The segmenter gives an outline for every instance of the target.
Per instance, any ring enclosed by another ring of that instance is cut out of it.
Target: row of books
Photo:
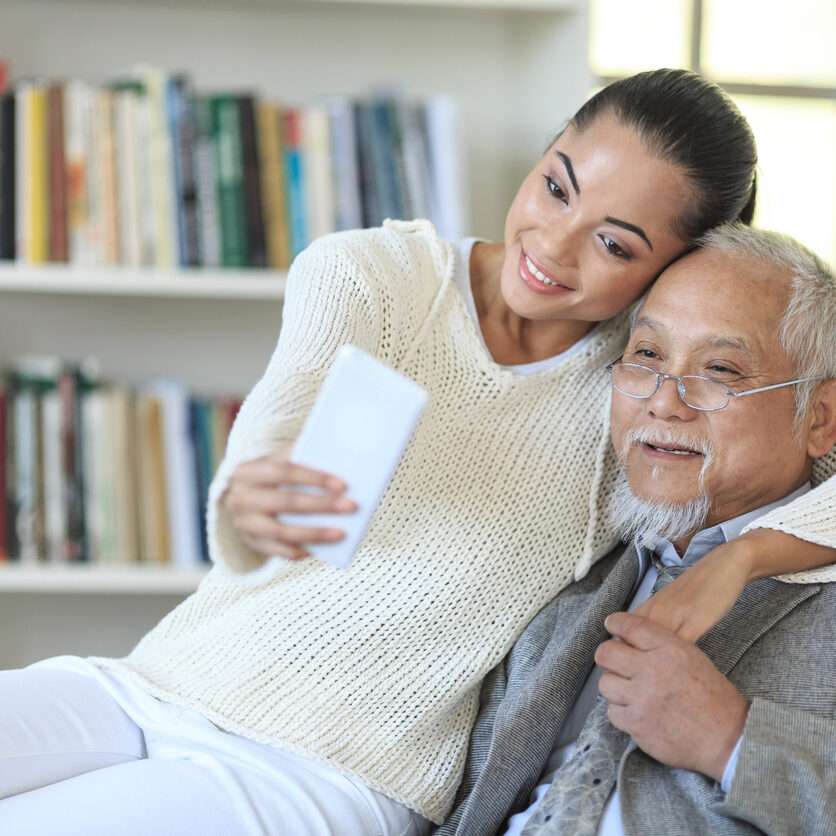
[[[198,93],[189,75],[151,68],[104,86],[79,81],[20,80],[0,95],[0,257],[29,263],[68,262],[73,264],[172,267],[268,267],[282,270],[312,239],[333,231],[378,225],[386,218],[429,217],[443,237],[460,238],[465,225],[457,111],[451,99],[439,95],[420,102],[396,95],[374,95],[364,99],[338,96],[288,108],[248,93]]]
[[[153,563],[192,566],[208,561],[205,533],[205,512],[209,482],[223,456],[227,435],[240,403],[234,399],[204,399],[191,397],[181,382],[158,378],[133,387],[103,379],[93,363],[61,362],[54,358],[23,358],[6,373],[0,396],[0,460],[0,496],[0,559],[30,563],[71,563],[80,561],[107,564]]]

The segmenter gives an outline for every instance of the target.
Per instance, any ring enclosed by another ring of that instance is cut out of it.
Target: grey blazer
[[[624,834],[683,836],[768,833],[791,836],[836,834],[836,584],[790,585],[767,578],[750,585],[727,617],[697,644],[751,703],[734,782],[726,795],[714,781],[698,773],[665,767],[631,744],[620,762],[618,784]],[[615,552],[597,563],[585,578],[564,590],[534,618],[502,663],[486,677],[463,779],[451,817],[435,833],[439,836],[471,836],[501,833],[509,816],[526,808],[562,725],[593,666],[594,650],[607,636],[602,623],[608,614],[623,609],[638,577],[638,559],[632,546],[619,557]],[[524,836],[548,832],[528,826]]]

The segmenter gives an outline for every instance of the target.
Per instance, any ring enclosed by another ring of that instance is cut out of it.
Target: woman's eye
[[[556,198],[566,203],[567,198],[565,193],[557,182],[549,175],[543,175],[549,192]]]
[[[623,249],[617,242],[605,235],[601,235],[600,237],[607,251],[611,254],[619,258],[629,260],[633,257]]]

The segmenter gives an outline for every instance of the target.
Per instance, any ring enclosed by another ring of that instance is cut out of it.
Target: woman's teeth
[[[549,279],[543,272],[539,270],[529,258],[528,256],[525,256],[525,264],[530,273],[541,282],[547,285],[554,286],[561,286],[560,284]]]

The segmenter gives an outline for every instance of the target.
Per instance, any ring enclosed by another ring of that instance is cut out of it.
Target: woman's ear
[[[830,379],[816,388],[812,394],[810,406],[808,414],[810,423],[806,441],[808,455],[814,458],[822,456],[829,452],[836,442],[836,379]]]

